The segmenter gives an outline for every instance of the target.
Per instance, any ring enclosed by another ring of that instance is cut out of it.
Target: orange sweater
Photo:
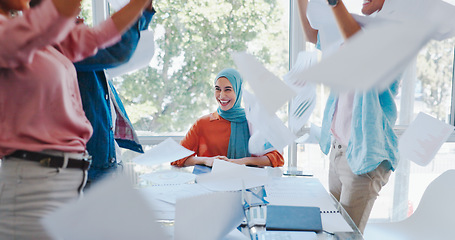
[[[184,147],[195,152],[195,155],[201,157],[226,156],[228,149],[231,130],[230,121],[223,119],[215,112],[208,115],[206,115],[197,120],[180,143]],[[279,167],[284,165],[284,157],[277,151],[273,151],[265,154],[269,159],[273,167]],[[181,159],[171,163],[172,165],[183,166],[187,158]]]

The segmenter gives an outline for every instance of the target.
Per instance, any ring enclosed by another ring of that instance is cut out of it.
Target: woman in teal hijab
[[[281,154],[277,151],[273,151],[261,156],[251,156],[248,150],[248,143],[250,136],[248,124],[244,110],[241,106],[243,80],[239,72],[232,68],[228,68],[221,71],[216,77],[214,81],[215,88],[214,95],[219,105],[217,111],[208,115],[201,117],[191,128],[185,137],[181,142],[181,145],[190,150],[196,152],[192,156],[172,162],[171,165],[182,166],[186,166],[201,165],[212,166],[214,160],[223,160],[239,164],[261,166],[271,166],[275,167],[284,165],[284,160]]]

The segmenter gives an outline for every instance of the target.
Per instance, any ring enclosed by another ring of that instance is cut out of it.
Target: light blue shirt
[[[394,171],[398,163],[399,158],[398,147],[398,139],[393,130],[397,117],[397,110],[394,99],[398,92],[400,77],[391,84],[389,88],[382,92],[375,89],[363,92],[356,92],[354,97],[351,127],[351,136],[346,151],[346,156],[349,165],[354,174],[358,175],[370,172],[377,168],[383,161],[387,161],[390,169]],[[331,92],[325,107],[321,131],[320,146],[323,153],[328,154],[331,147],[332,135],[330,130],[332,123],[334,112],[337,104],[338,98],[335,93]]]

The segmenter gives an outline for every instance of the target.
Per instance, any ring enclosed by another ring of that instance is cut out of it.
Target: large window
[[[155,54],[149,67],[114,79],[127,111],[146,148],[163,140],[167,136],[173,136],[177,139],[181,138],[196,119],[203,115],[216,110],[216,103],[213,97],[213,80],[217,72],[226,67],[235,67],[229,52],[246,51],[254,55],[271,71],[281,78],[289,69],[289,64],[299,51],[304,49],[311,50],[315,47],[310,44],[305,45],[294,0],[267,0],[247,1],[225,0],[193,0],[156,1],[156,14],[150,28],[155,34]],[[441,42],[431,42],[421,50],[419,54],[409,66],[402,80],[400,92],[396,99],[399,110],[399,118],[396,131],[399,135],[420,111],[424,112],[443,121],[448,122],[453,119],[452,106],[454,38]],[[391,221],[400,220],[411,214],[417,207],[423,192],[430,182],[445,170],[455,168],[455,147],[451,139],[440,150],[433,161],[426,167],[419,166],[408,160],[403,160],[380,194],[371,214],[370,221]],[[316,144],[297,144],[291,151],[284,150],[286,161],[300,170],[314,174],[326,187],[329,161]],[[304,132],[308,132],[311,124],[321,126],[322,114],[329,89],[324,86],[318,86],[318,101],[317,106]],[[351,0],[347,8],[352,12],[358,12],[362,4],[360,0]],[[131,152],[125,151],[122,158],[127,161],[136,155]],[[278,115],[285,121],[287,112],[284,106]],[[97,3],[104,0],[92,0]]]
[[[396,99],[399,112],[399,117],[397,123],[396,132],[399,136],[414,119],[419,112],[423,112],[447,123],[453,122],[453,86],[454,38],[443,41],[431,41],[422,49],[406,70],[401,81],[400,91]],[[431,181],[448,169],[455,169],[455,148],[452,136],[442,147],[430,164],[424,167],[418,165],[407,159],[401,159],[400,163],[387,184],[380,193],[372,211],[369,221],[380,222],[401,220],[412,214],[417,207],[424,191]],[[329,158],[320,151],[318,143],[297,144],[297,168],[307,173],[311,173],[320,179],[324,186],[328,187],[328,180]],[[323,111],[329,91],[325,86],[318,86],[318,104],[308,124],[321,125]],[[352,12],[359,12],[361,3],[359,2],[354,5],[348,4],[348,9]],[[313,50],[314,46],[309,44],[305,47],[309,50]],[[455,1],[447,1],[454,5]]]
[[[287,2],[276,0],[243,1],[219,0],[177,1],[157,1],[156,6],[157,11],[150,27],[155,33],[155,54],[149,67],[114,79],[127,111],[137,131],[144,135],[183,135],[195,120],[205,114],[215,111],[217,106],[213,94],[213,79],[220,70],[227,67],[236,67],[229,53],[239,51],[246,51],[253,54],[273,72],[280,77],[288,71],[288,33]]]

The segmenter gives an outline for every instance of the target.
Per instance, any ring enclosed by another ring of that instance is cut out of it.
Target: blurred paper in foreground
[[[43,218],[42,222],[46,229],[55,239],[76,240],[125,239],[170,239],[161,228],[155,217],[150,204],[142,196],[138,191],[133,188],[126,176],[121,175],[115,178],[108,177],[95,185],[79,200],[68,203],[47,216]]]

